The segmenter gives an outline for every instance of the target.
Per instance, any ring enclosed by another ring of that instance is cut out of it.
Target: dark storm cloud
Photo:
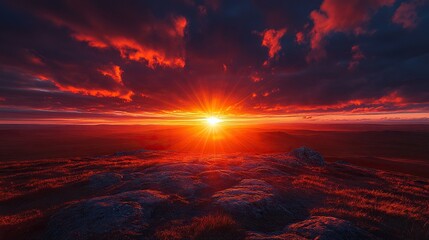
[[[216,98],[224,98],[224,107],[244,112],[267,111],[278,112],[369,111],[420,110],[428,107],[429,43],[429,8],[426,0],[397,1],[389,0],[342,1],[336,0],[310,1],[273,1],[131,1],[127,2],[107,1],[14,1],[0,4],[0,72],[0,105],[9,108],[20,107],[57,110],[76,109],[93,112],[124,111],[128,112],[196,109]]]

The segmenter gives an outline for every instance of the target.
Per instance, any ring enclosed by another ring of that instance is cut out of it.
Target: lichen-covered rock
[[[207,188],[207,184],[202,182],[192,173],[184,171],[179,171],[165,170],[167,171],[153,172],[149,173],[144,176],[140,179],[144,185],[149,187],[158,189],[164,192],[172,194],[177,194],[185,197],[192,198],[197,196],[199,192],[206,188]]]
[[[351,223],[345,220],[340,219],[332,217],[322,216],[314,216],[309,219],[293,224],[289,225],[286,229],[287,232],[294,233],[309,239],[330,240],[342,240],[347,239],[347,240],[370,239],[375,239],[372,235],[365,231],[355,226]]]
[[[113,186],[120,183],[122,181],[123,177],[121,174],[108,172],[107,173],[103,173],[95,174],[89,177],[89,187],[92,189],[101,189]]]
[[[198,174],[198,176],[201,180],[201,181],[207,185],[212,189],[220,190],[234,185],[240,180],[238,174],[228,170],[208,170],[210,171],[205,171]]]
[[[119,236],[125,238],[137,235],[146,228],[152,214],[154,207],[160,204],[168,204],[169,197],[157,191],[151,190],[141,190],[139,191],[125,192],[117,195],[93,198],[73,204],[61,210],[51,217],[48,226],[46,235],[48,239],[110,239],[109,236]]]
[[[304,165],[311,166],[324,166],[325,162],[323,156],[319,153],[307,147],[301,147],[296,149],[295,149],[289,153],[289,155],[296,158],[298,162]]]
[[[146,152],[148,151],[144,149],[140,149],[140,150],[129,151],[125,151],[117,152],[112,155],[114,157],[133,156],[135,156]]]
[[[247,232],[246,240],[307,240],[307,239],[299,235],[291,233],[283,233],[275,235],[269,235],[260,233],[250,232],[248,234]]]
[[[213,195],[214,202],[229,212],[236,215],[257,218],[263,217],[269,215],[276,215],[280,214],[285,215],[291,214],[278,200],[273,187],[265,181],[254,179],[244,179],[237,185],[233,187],[220,191]]]

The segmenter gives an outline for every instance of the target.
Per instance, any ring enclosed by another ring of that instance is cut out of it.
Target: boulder
[[[102,189],[110,187],[120,183],[124,177],[120,174],[109,172],[105,172],[107,173],[103,173],[95,174],[89,177],[89,187],[92,189]]]
[[[240,180],[238,174],[234,173],[233,171],[225,170],[209,170],[199,173],[198,176],[202,182],[209,186],[211,189],[220,190],[230,187],[236,184]]]
[[[319,153],[305,146],[295,149],[289,153],[289,155],[297,159],[298,162],[304,165],[309,166],[324,166],[325,162],[323,156]]]
[[[253,232],[249,232],[248,234],[247,232],[246,240],[286,240],[284,239],[291,240],[307,240],[307,239],[301,236],[291,233],[283,233],[275,235],[271,235],[260,233]]]
[[[45,238],[52,239],[110,239],[114,236],[119,236],[123,239],[131,238],[147,228],[148,223],[151,219],[154,208],[161,204],[168,204],[169,197],[157,191],[151,190],[139,190],[141,191],[126,192],[111,196],[99,197],[81,201],[62,209],[52,216],[49,222]]]
[[[172,194],[177,194],[189,198],[193,198],[197,197],[199,193],[203,190],[208,187],[205,183],[201,182],[199,178],[195,176],[191,173],[184,171],[173,171],[165,170],[167,171],[152,172],[147,174],[140,179],[142,181],[143,185],[151,188],[155,188],[167,193]]]
[[[271,185],[264,181],[256,179],[244,179],[239,184],[227,189],[220,191],[213,195],[214,202],[227,211],[235,215],[253,218],[257,218],[266,217],[274,215],[289,215],[290,213],[278,200],[273,188]]]
[[[314,216],[309,219],[293,224],[289,225],[285,230],[290,233],[294,233],[309,239],[328,240],[341,240],[346,239],[350,240],[367,239],[375,239],[372,235],[365,231],[353,225],[351,222],[333,217],[321,216]]]

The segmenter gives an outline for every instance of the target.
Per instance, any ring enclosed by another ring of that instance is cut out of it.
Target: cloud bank
[[[390,0],[343,1],[333,0],[288,3],[274,0],[263,6],[256,2],[241,2],[219,1],[213,2],[173,1],[161,4],[153,1],[123,3],[86,1],[46,1],[35,3],[31,1],[8,1],[1,3],[0,28],[3,34],[0,38],[0,105],[2,109],[22,109],[38,111],[123,112],[130,114],[142,112],[209,111],[215,108],[219,111],[252,114],[317,114],[329,112],[343,113],[390,112],[427,112],[429,106],[428,63],[429,59],[428,8],[427,1],[419,0],[398,1]]]

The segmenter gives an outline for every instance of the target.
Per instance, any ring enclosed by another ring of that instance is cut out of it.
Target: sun
[[[206,120],[208,125],[213,127],[218,125],[218,124],[223,121],[221,119],[217,117],[211,116],[212,117],[207,117]]]

